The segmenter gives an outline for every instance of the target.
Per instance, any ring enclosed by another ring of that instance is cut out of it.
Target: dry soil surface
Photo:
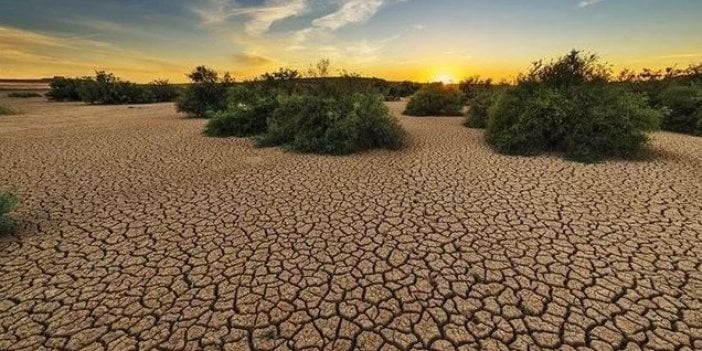
[[[614,161],[588,166],[550,156],[527,158],[496,155],[483,143],[480,131],[462,127],[460,118],[400,118],[411,136],[411,147],[399,152],[380,151],[347,157],[326,157],[288,153],[275,149],[257,149],[244,139],[211,139],[200,134],[204,121],[181,118],[170,104],[129,107],[100,107],[69,103],[48,104],[39,99],[0,101],[24,109],[24,115],[0,117],[0,187],[14,190],[23,200],[14,217],[21,225],[17,234],[0,238],[0,350],[78,349],[249,350],[407,350],[412,349],[461,350],[594,349],[702,350],[702,138],[658,132],[654,137],[655,159],[643,162]],[[390,106],[399,115],[402,102]]]

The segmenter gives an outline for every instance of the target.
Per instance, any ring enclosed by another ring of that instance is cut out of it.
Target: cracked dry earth
[[[463,128],[459,118],[401,118],[411,137],[411,147],[401,152],[377,151],[349,157],[326,157],[286,153],[276,149],[256,149],[243,139],[209,139],[200,134],[204,121],[180,118],[170,104],[141,106],[137,108],[50,104],[35,99],[20,102],[25,114],[0,118],[0,186],[16,190],[23,202],[14,216],[20,223],[20,232],[0,239],[0,350],[78,349],[243,350],[549,350],[702,350],[702,138],[665,133],[654,135],[655,158],[647,162],[613,161],[595,165],[578,164],[550,156],[527,158],[499,156],[484,146],[480,131]],[[391,103],[397,115],[403,104]]]

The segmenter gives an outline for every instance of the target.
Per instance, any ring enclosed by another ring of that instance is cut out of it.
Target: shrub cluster
[[[42,95],[38,93],[34,92],[11,92],[6,95],[10,98],[27,98],[42,97]]]
[[[227,107],[227,98],[228,88],[233,85],[233,81],[228,74],[220,78],[217,72],[204,66],[197,66],[188,76],[192,82],[185,90],[177,102],[177,108],[179,112],[183,112],[195,117],[205,117],[209,113],[224,111]]]
[[[239,137],[256,136],[258,146],[282,146],[293,151],[329,154],[346,154],[376,148],[397,149],[404,145],[405,133],[398,122],[389,112],[380,93],[383,81],[346,74],[338,78],[320,77],[302,79],[294,70],[282,69],[277,72],[265,74],[259,79],[230,88],[225,107],[218,110],[211,109],[204,114],[209,120],[204,131],[206,135],[220,137],[234,136]]]
[[[12,211],[17,203],[17,198],[13,194],[4,192],[0,192],[0,234],[8,233],[13,231],[15,227],[15,223],[11,219],[7,217],[7,214]]]
[[[366,94],[358,93],[351,96],[338,96],[334,97],[305,94],[280,97],[280,106],[273,113],[268,121],[268,131],[258,139],[259,146],[282,146],[295,151],[328,154],[347,154],[360,151],[379,148],[395,150],[405,145],[405,133],[397,120],[389,112],[383,101],[383,96],[379,94]]]
[[[179,94],[177,89],[166,80],[158,80],[146,85],[142,85],[121,80],[113,74],[102,71],[97,71],[95,77],[71,78],[56,77],[51,81],[49,91],[46,96],[55,101],[80,101],[92,104],[138,104],[164,102],[174,101]]]
[[[411,98],[406,107],[404,114],[412,116],[459,116],[463,115],[463,97],[461,93],[458,89],[453,88],[439,84],[430,84],[415,93]]]
[[[607,67],[598,63],[597,57],[593,55],[587,56],[575,51],[551,63],[536,62],[528,74],[520,76],[517,86],[504,93],[490,110],[487,128],[487,141],[501,153],[526,155],[552,151],[562,152],[572,159],[585,162],[594,162],[609,157],[632,157],[640,154],[648,139],[646,132],[658,128],[662,114],[659,110],[651,108],[643,96],[631,93],[609,83],[609,71]]]
[[[398,82],[400,83],[392,82],[388,82],[384,93],[386,101],[398,101],[402,98],[408,97],[413,95],[421,88],[420,84],[409,81]]]
[[[638,73],[631,71],[625,71],[620,74],[619,80],[621,85],[635,92],[647,95],[652,105],[656,108],[663,109],[665,113],[661,125],[662,129],[670,131],[702,136],[702,64],[698,65],[692,65],[686,69],[667,68],[663,71],[657,70],[645,69]]]

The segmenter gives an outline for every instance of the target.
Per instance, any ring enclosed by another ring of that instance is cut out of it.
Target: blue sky
[[[533,60],[555,56],[575,48],[596,52],[618,68],[661,67],[676,64],[682,66],[702,60],[702,1],[696,0],[296,0],[101,0],[0,0],[0,77],[40,77],[58,75],[86,75],[97,69],[106,69],[128,79],[145,82],[160,77],[183,82],[185,72],[195,65],[206,64],[244,79],[281,66],[293,67],[304,71],[308,64],[322,57],[331,58],[333,69],[341,69],[393,79],[431,80],[440,75],[461,78],[475,73],[499,79],[513,77]]]

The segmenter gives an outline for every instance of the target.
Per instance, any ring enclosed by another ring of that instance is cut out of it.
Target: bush
[[[668,110],[662,121],[661,129],[677,132],[696,135],[702,135],[699,127],[701,122],[700,117],[702,114],[702,88],[673,84],[661,92],[657,99],[661,105]]]
[[[440,84],[431,84],[420,90],[414,94],[408,103],[404,114],[412,116],[458,116],[463,115],[463,99],[459,90],[444,86]]]
[[[465,125],[472,128],[485,128],[487,125],[488,116],[490,107],[494,104],[498,93],[488,90],[482,90],[482,91],[475,93],[469,101],[469,108]]]
[[[7,214],[12,211],[17,203],[17,198],[13,194],[9,193],[1,192],[0,195],[0,233],[4,234],[10,232],[12,232],[15,228],[15,223],[11,219],[7,217]]]
[[[45,95],[54,101],[81,101],[79,90],[80,86],[87,80],[83,78],[71,78],[55,77],[50,84],[50,91]]]
[[[104,104],[108,105],[117,104],[136,104],[149,103],[155,101],[150,91],[147,87],[138,85],[130,82],[122,81],[113,74],[102,71],[97,71],[95,77],[84,80],[78,89],[80,99],[84,102],[92,104]]]
[[[192,82],[185,90],[183,94],[177,102],[177,108],[179,112],[183,112],[196,117],[206,117],[208,112],[215,112],[224,111],[227,107],[227,92],[232,83],[230,78],[226,77],[220,80],[217,72],[204,66],[199,66],[188,75]]]
[[[153,102],[171,102],[177,100],[179,93],[178,89],[167,80],[155,80],[146,86],[150,93]]]
[[[267,120],[279,105],[277,99],[269,95],[264,95],[257,91],[252,87],[237,87],[232,89],[228,102],[228,108],[224,111],[210,113],[208,122],[205,128],[205,134],[209,136],[218,137],[226,137],[230,136],[239,137],[243,137],[261,134],[266,132],[268,126]]]
[[[487,129],[487,141],[501,153],[527,155],[551,151],[564,152],[568,158],[585,162],[593,162],[609,157],[636,157],[643,149],[648,139],[646,132],[658,128],[662,112],[650,107],[643,96],[631,93],[608,83],[608,70],[603,66],[598,64],[596,56],[585,56],[574,50],[568,55],[552,63],[537,62],[528,75],[520,76],[517,87],[503,94],[490,111]]]
[[[268,121],[269,131],[258,139],[259,146],[282,146],[295,151],[328,154],[346,154],[375,148],[400,149],[405,143],[405,133],[398,122],[389,112],[383,101],[382,94],[355,94],[351,96],[322,96],[306,94],[280,97],[280,107],[275,110]]]
[[[10,98],[27,98],[42,97],[42,95],[38,93],[34,92],[11,92],[6,95]]]

